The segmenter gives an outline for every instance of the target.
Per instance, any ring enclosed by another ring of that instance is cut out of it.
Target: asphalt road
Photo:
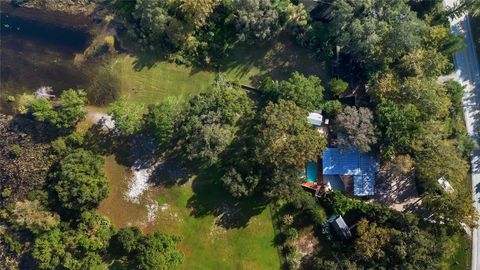
[[[459,52],[454,56],[455,70],[455,79],[466,87],[463,100],[465,117],[468,133],[475,141],[479,142],[480,120],[480,77],[479,66],[476,54],[474,41],[472,35],[469,15],[463,15],[450,20],[451,31],[456,34],[461,34],[465,36],[464,41],[467,46],[465,50]],[[480,150],[476,149],[471,156],[472,168],[472,193],[474,205],[479,213],[480,207]],[[480,239],[480,233],[478,229],[474,229],[472,232],[472,270],[480,270],[479,259],[480,261],[480,251],[479,247]],[[444,6],[451,7],[459,0],[444,0]]]

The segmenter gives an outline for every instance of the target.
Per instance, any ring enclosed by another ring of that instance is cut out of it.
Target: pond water
[[[31,93],[41,86],[51,86],[57,94],[64,89],[73,88],[84,88],[88,87],[89,77],[87,73],[88,67],[81,67],[74,65],[75,54],[83,52],[90,42],[91,37],[88,31],[88,18],[80,16],[73,16],[57,13],[48,15],[41,11],[19,8],[14,8],[2,2],[0,16],[0,57],[1,61],[0,68],[0,109],[2,113],[13,114],[11,105],[5,101],[5,96],[26,93]]]

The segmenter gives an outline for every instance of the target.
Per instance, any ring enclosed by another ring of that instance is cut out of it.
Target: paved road
[[[473,40],[470,22],[470,19],[466,14],[450,20],[451,31],[456,34],[463,34],[465,37],[466,49],[458,53],[454,56],[455,70],[455,80],[466,86],[463,100],[465,117],[468,133],[475,141],[479,142],[480,120],[480,75],[478,62],[475,49],[475,44]],[[480,181],[480,150],[475,150],[471,157],[472,167],[472,185],[474,204],[477,210],[480,210]],[[479,246],[480,240],[480,233],[478,229],[472,231],[472,270],[480,270],[480,250]],[[451,7],[459,0],[443,0],[446,7]]]

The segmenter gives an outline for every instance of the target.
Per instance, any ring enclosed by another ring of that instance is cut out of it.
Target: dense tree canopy
[[[179,46],[181,41],[184,39],[184,31],[182,23],[177,19],[169,14],[170,5],[168,1],[158,0],[137,0],[135,6],[132,16],[138,21],[139,32],[140,38],[150,46],[159,46],[166,45],[175,48]]]
[[[120,99],[112,104],[109,109],[108,112],[115,124],[115,128],[123,135],[132,135],[139,131],[142,127],[142,117],[144,108],[142,105],[134,104],[128,101],[125,97],[121,97]]]
[[[419,119],[419,113],[416,107],[410,104],[404,105],[399,105],[392,101],[385,101],[380,104],[377,109],[377,125],[381,133],[381,139],[380,141],[382,149],[386,156],[391,158],[398,152],[408,152],[411,146],[414,135],[419,126],[418,117]]]
[[[177,237],[170,236],[160,232],[156,232],[142,238],[135,251],[132,265],[141,270],[167,270],[174,269],[179,266],[183,259],[183,254],[176,250],[176,244],[181,240]]]
[[[301,74],[295,71],[288,80],[283,81],[279,83],[278,88],[278,97],[281,99],[293,101],[298,106],[310,112],[319,109],[322,103],[323,99],[323,93],[324,89],[319,78],[315,76],[306,77]]]
[[[186,107],[180,116],[176,126],[177,134],[176,134],[180,144],[183,148],[182,151],[186,158],[192,160],[200,160],[212,164],[218,160],[218,156],[222,153],[231,142],[237,129],[238,121],[250,116],[252,112],[252,102],[247,95],[245,91],[236,86],[230,84],[219,80],[207,91],[194,96],[186,105]]]
[[[259,133],[257,138],[258,156],[260,163],[273,169],[292,168],[302,168],[307,161],[316,160],[317,157],[326,146],[326,138],[313,128],[307,121],[307,112],[290,101],[279,100],[279,103],[271,103],[263,109],[260,114],[257,129]]]
[[[199,28],[205,24],[208,17],[213,11],[214,7],[221,1],[217,0],[180,0],[180,4],[179,8],[184,15],[186,20],[195,28]]]
[[[371,1],[365,0],[357,1],[335,0],[335,8],[330,25],[330,29],[335,37],[336,42],[342,49],[351,54],[356,61],[370,68],[380,65],[389,58],[397,58],[420,46],[422,33],[426,31],[425,23],[421,21],[417,18],[415,13],[411,11],[405,0],[391,0]]]
[[[31,99],[27,106],[29,113],[31,113],[37,121],[45,122],[59,129],[71,129],[86,116],[86,111],[84,107],[86,100],[86,93],[82,90],[69,89],[62,92],[59,98],[54,103],[42,98]]]
[[[236,29],[240,34],[240,39],[252,42],[257,41],[265,41],[277,35],[281,27],[279,13],[275,4],[276,1],[270,0],[235,0],[233,4],[233,10],[235,10],[236,25]]]
[[[148,112],[144,118],[144,127],[147,133],[152,136],[160,148],[164,148],[170,144],[173,138],[174,132],[175,121],[177,120],[180,109],[180,102],[175,98],[165,98],[160,103],[151,105],[148,106]]]
[[[58,214],[48,211],[42,206],[38,200],[31,201],[27,200],[23,201],[18,201],[15,203],[14,214],[14,218],[15,222],[18,226],[26,228],[35,234],[53,229],[55,227],[60,223],[60,219]]]
[[[67,209],[81,211],[88,210],[96,207],[103,199],[107,197],[109,191],[108,180],[104,177],[103,166],[103,159],[89,151],[81,149],[77,149],[65,157],[59,164],[58,171],[53,173],[53,177],[56,181],[53,188],[62,206]]]

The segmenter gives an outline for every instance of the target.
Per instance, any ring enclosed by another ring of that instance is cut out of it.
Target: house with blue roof
[[[355,196],[369,196],[374,195],[376,174],[379,172],[379,164],[375,157],[368,153],[363,153],[354,148],[350,149],[328,148],[323,152],[323,157],[317,162],[311,162],[307,163],[306,170],[307,182],[302,185],[310,189],[314,189],[318,192],[322,190],[327,191],[333,189],[339,190]]]

